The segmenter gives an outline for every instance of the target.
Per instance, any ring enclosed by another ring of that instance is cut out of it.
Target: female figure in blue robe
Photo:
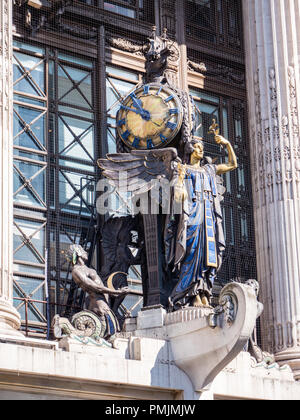
[[[237,159],[230,142],[220,135],[215,135],[216,143],[225,146],[228,152],[228,163],[215,165],[204,159],[204,146],[202,140],[195,137],[191,144],[191,152],[189,164],[178,166],[178,178],[174,194],[174,208],[177,207],[166,226],[165,241],[167,264],[175,267],[174,271],[179,280],[169,298],[170,310],[175,310],[189,306],[210,306],[211,292],[217,273],[221,267],[225,244],[222,223],[222,215],[220,203],[224,189],[220,184],[220,175],[237,168]],[[178,205],[182,206],[178,213]]]

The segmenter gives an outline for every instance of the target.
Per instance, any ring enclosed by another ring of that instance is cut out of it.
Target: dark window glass
[[[230,141],[234,148],[238,159],[238,169],[223,175],[223,180],[226,191],[222,205],[224,233],[226,242],[226,249],[222,267],[218,275],[219,282],[224,283],[237,279],[244,280],[256,277],[254,230],[253,225],[251,185],[250,176],[250,165],[247,156],[247,140],[245,128],[244,102],[217,96],[207,92],[191,90],[196,107],[196,124],[197,128],[196,135],[203,138],[207,155],[213,157],[218,164],[227,161],[227,153],[216,144],[212,134],[207,134],[214,118],[219,125],[221,134]]]
[[[241,0],[186,0],[185,4],[186,28],[186,33],[188,37],[199,39],[203,41],[224,47],[234,48],[240,51],[242,47],[242,37],[240,24],[242,13]]]

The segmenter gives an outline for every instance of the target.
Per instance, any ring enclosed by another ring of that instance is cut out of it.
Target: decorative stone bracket
[[[227,365],[242,351],[253,332],[257,317],[262,313],[262,305],[257,300],[255,290],[252,286],[238,283],[229,283],[222,291],[220,297],[220,306],[206,314],[196,308],[189,308],[176,312],[176,318],[173,313],[166,315],[165,321],[167,337],[170,341],[175,364],[188,375],[192,382],[196,391],[200,392],[209,385],[221,370]],[[178,316],[182,319],[180,323]]]

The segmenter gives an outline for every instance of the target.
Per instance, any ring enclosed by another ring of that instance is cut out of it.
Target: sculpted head
[[[203,159],[204,155],[204,145],[202,141],[198,141],[198,142],[194,144],[193,151],[193,152],[191,155],[191,161],[200,161]]]
[[[87,261],[88,259],[88,255],[86,251],[79,245],[74,244],[72,245],[71,245],[66,255],[69,260],[71,260],[74,265],[76,264],[79,257],[82,258],[83,261]]]
[[[204,144],[201,138],[199,137],[193,137],[192,141],[186,146],[186,151],[190,156],[190,161],[189,163],[193,164],[202,161],[204,157]]]

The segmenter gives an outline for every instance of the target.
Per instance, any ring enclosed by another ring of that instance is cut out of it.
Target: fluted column
[[[243,0],[243,10],[249,113],[250,141],[256,237],[258,278],[261,286],[261,300],[265,307],[262,319],[262,336],[264,349],[274,353],[279,362],[289,363],[293,370],[296,378],[300,380],[300,157],[299,124],[300,91],[299,68],[300,38],[300,0]]]
[[[20,316],[13,306],[12,301],[12,265],[13,249],[12,245],[13,237],[12,231],[13,211],[13,166],[12,161],[13,139],[13,130],[12,126],[13,112],[13,101],[12,48],[12,0],[1,0],[0,5],[0,334],[17,336],[22,334],[18,330],[20,326]]]

